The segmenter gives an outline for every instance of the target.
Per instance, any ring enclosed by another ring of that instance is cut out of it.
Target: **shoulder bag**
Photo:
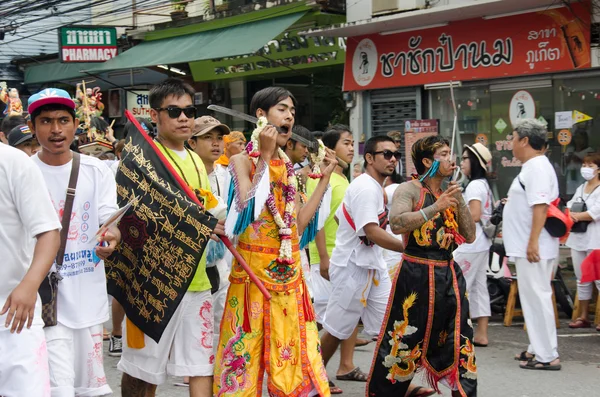
[[[58,284],[62,277],[59,272],[62,266],[67,240],[72,210],[76,189],[80,163],[80,154],[74,152],[70,177],[66,195],[64,210],[61,222],[62,229],[60,235],[61,244],[56,257],[56,270],[50,272],[46,278],[42,282],[38,290],[42,303],[42,318],[46,327],[57,325],[57,294]]]
[[[578,213],[587,212],[587,206],[586,202],[583,198],[584,190],[584,186],[582,186],[581,197],[581,201],[578,201],[572,204],[570,211],[574,213]],[[591,221],[580,221],[573,224],[571,231],[573,233],[585,233]],[[588,199],[598,187],[597,185],[588,195]]]

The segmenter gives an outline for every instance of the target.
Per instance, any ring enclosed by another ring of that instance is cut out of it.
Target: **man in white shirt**
[[[557,177],[551,163],[543,154],[547,137],[546,127],[535,119],[525,119],[518,124],[513,133],[513,154],[523,165],[520,173],[514,180],[509,188],[508,199],[503,212],[503,239],[507,255],[515,260],[519,285],[519,293],[530,342],[528,349],[519,355],[520,367],[526,369],[557,370],[561,369],[557,346],[557,338],[552,300],[551,281],[553,277],[553,263],[559,254],[559,241],[548,233],[544,228],[549,204],[557,198],[559,194]]]
[[[69,224],[64,260],[59,272],[63,279],[58,283],[57,313],[58,325],[45,328],[49,355],[50,379],[53,397],[71,397],[75,395],[98,396],[111,393],[103,368],[103,323],[109,319],[104,259],[113,252],[121,237],[116,225],[102,231],[102,237],[94,238],[101,227],[118,208],[116,200],[116,184],[112,172],[101,160],[89,156],[81,155],[75,196]],[[42,172],[55,211],[62,219],[68,184],[71,172],[73,155],[70,149],[79,122],[75,117],[75,104],[65,90],[49,88],[30,97],[28,108],[31,118],[28,125],[35,134],[42,148],[32,159]]]
[[[3,306],[0,311],[0,396],[49,396],[50,386],[47,362],[48,357],[41,313],[41,301],[37,299],[39,285],[47,274],[56,256],[60,242],[59,232],[60,224],[49,199],[46,195],[40,195],[36,189],[45,189],[44,180],[39,170],[24,152],[0,143],[0,206],[2,210],[2,222],[0,222],[0,255],[2,262],[0,269],[0,302]],[[28,236],[36,237],[35,247],[26,243]]]
[[[223,204],[215,214],[220,219],[225,219],[226,213],[226,207],[223,199],[228,188],[226,184],[226,173],[219,172],[214,165],[215,161],[223,154],[224,146],[223,137],[231,132],[229,127],[210,116],[203,116],[195,119],[193,130],[193,135],[187,142],[195,153],[199,155],[206,169],[212,192]],[[229,278],[231,262],[231,256],[221,241],[210,241],[206,247],[207,257],[206,272],[211,282],[213,298],[213,309],[215,333],[218,335],[220,324],[224,309],[225,301],[229,284]],[[227,171],[222,166],[220,170]]]
[[[352,181],[345,193],[343,201],[335,214],[340,223],[336,236],[336,242],[330,260],[329,275],[333,287],[322,324],[325,331],[321,339],[321,350],[326,365],[341,341],[350,338],[361,318],[363,322],[365,334],[378,335],[382,324],[391,287],[391,283],[382,251],[386,249],[402,252],[404,248],[402,242],[386,232],[387,219],[386,198],[382,185],[386,177],[393,173],[400,155],[392,139],[386,136],[377,136],[369,139],[365,145],[365,160],[366,172]],[[358,367],[354,371],[358,373],[350,379],[366,381],[366,376]]]

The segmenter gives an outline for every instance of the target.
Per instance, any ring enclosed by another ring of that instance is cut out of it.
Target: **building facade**
[[[425,7],[428,2],[371,0],[357,3],[362,13],[353,13],[348,4],[348,22],[337,26],[304,32],[309,37],[313,35],[347,37],[347,52],[344,77],[344,89],[350,107],[351,126],[366,138],[396,130],[403,132],[404,169],[407,177],[411,173],[410,148],[414,141],[425,134],[441,134],[451,139],[456,119],[455,155],[459,158],[463,145],[478,141],[488,146],[493,153],[492,174],[497,195],[505,196],[512,179],[518,174],[521,164],[512,156],[510,140],[513,127],[521,118],[533,117],[547,124],[550,134],[548,154],[559,176],[561,195],[568,198],[583,181],[580,175],[581,157],[600,148],[600,78],[595,8],[591,2],[571,2],[558,4],[550,1],[442,1],[429,8],[406,10],[401,7]]]

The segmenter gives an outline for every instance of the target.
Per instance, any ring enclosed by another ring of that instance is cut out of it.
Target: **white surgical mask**
[[[593,179],[596,175],[596,169],[587,167],[582,167],[580,171],[583,178],[587,181],[589,181]]]

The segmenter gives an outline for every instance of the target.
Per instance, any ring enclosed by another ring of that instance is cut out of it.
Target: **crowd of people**
[[[139,120],[166,160],[193,191],[217,199],[208,211],[219,220],[191,282],[158,342],[144,334],[126,316],[121,304],[107,295],[104,261],[119,247],[122,226],[104,224],[118,208],[116,176],[126,143],[107,133],[114,146],[115,160],[77,154],[74,145],[78,123],[73,100],[63,89],[48,89],[29,97],[27,118],[7,117],[0,126],[0,200],[5,216],[0,226],[0,254],[6,261],[0,268],[0,321],[6,326],[0,330],[0,396],[97,396],[111,394],[103,366],[103,340],[109,338],[109,354],[120,358],[122,396],[152,396],[169,375],[180,377],[192,396],[261,395],[265,373],[269,396],[325,396],[344,392],[332,379],[364,382],[369,396],[429,396],[439,392],[439,382],[450,388],[453,396],[477,396],[477,367],[474,347],[487,347],[490,303],[485,280],[492,238],[489,222],[496,203],[486,176],[492,153],[481,143],[464,146],[460,168],[469,181],[464,191],[455,179],[457,168],[449,141],[440,135],[419,139],[410,153],[417,175],[403,184],[399,134],[372,137],[365,143],[363,158],[355,163],[355,141],[348,126],[334,125],[325,132],[314,132],[295,124],[297,101],[290,91],[272,86],[254,94],[249,111],[261,121],[249,138],[210,116],[196,117],[193,88],[179,79],[168,79],[150,89],[151,121]],[[530,346],[515,357],[523,369],[560,370],[550,282],[560,243],[544,229],[547,207],[559,196],[555,172],[545,155],[546,128],[535,120],[524,120],[513,131],[513,152],[524,166],[510,188],[503,216],[503,238],[506,252],[515,261]],[[591,153],[583,161],[582,176],[586,180],[569,203],[574,221],[586,227],[569,238],[576,271],[589,251],[598,248],[600,157]],[[45,301],[43,312],[37,289],[51,274],[58,276],[54,323],[49,323]],[[372,338],[377,342],[372,367],[365,372],[353,363],[354,347],[370,343]],[[215,236],[228,234],[245,263],[271,295],[268,300],[238,261]],[[587,327],[592,284],[579,284],[577,289],[583,312],[571,327]],[[337,370],[329,373],[325,369],[339,346],[341,355]],[[323,143],[319,153],[313,153],[304,142],[317,138]],[[425,374],[426,387],[411,382],[419,369]],[[103,326],[112,317],[112,334],[106,335]],[[357,338],[360,328],[370,339]],[[137,133],[130,122],[128,134]]]

